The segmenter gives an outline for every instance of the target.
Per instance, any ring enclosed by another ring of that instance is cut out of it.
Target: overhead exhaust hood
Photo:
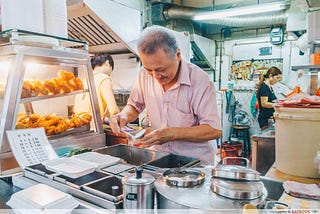
[[[195,64],[204,70],[209,73],[211,73],[215,71],[215,49],[216,51],[215,42],[212,40],[196,34],[190,34],[187,32],[180,32],[173,30],[170,29],[171,33],[176,37],[178,45],[181,51],[182,55],[183,58]]]
[[[138,39],[141,29],[141,16],[140,11],[130,8],[110,0],[68,0],[68,36],[73,39],[87,41],[89,45],[89,53],[106,52],[113,54],[131,53],[137,56],[136,41]]]
[[[192,56],[190,60],[191,62],[197,65],[207,72],[212,72],[214,71],[215,63],[215,43],[214,41],[196,34],[191,34],[190,36],[190,40],[192,52]]]

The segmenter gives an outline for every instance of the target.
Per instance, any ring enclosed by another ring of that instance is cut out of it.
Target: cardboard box
[[[310,65],[320,65],[320,53],[313,53],[315,54],[310,54]]]

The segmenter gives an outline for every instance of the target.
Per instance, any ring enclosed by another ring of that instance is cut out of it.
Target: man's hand
[[[140,147],[144,147],[142,148],[148,147],[159,144],[162,144],[173,140],[172,128],[163,128],[161,129],[159,129],[152,131],[149,132],[149,134],[147,130],[145,136],[141,139],[139,143],[141,143]]]
[[[120,133],[122,128],[127,124],[127,118],[121,114],[115,114],[117,115],[112,115],[110,118],[110,127],[114,133],[118,134]]]

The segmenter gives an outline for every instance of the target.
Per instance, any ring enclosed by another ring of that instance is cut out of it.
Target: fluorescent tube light
[[[202,13],[193,17],[193,20],[198,21],[204,20],[219,19],[227,17],[237,16],[254,14],[267,12],[285,10],[286,6],[284,2],[277,2],[273,3],[261,4],[251,6],[241,7],[223,10],[222,10],[207,12]]]

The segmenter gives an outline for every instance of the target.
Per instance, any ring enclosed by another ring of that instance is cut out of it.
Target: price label
[[[45,133],[44,128],[35,128],[31,129],[21,129],[9,131],[6,131],[10,146],[13,153],[21,168],[26,168],[24,167],[41,163],[45,161],[53,159],[58,157],[49,142]]]

